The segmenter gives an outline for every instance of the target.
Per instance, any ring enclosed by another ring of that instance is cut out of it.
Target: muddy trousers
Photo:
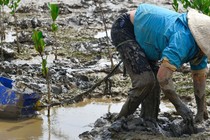
[[[128,97],[119,114],[118,117],[125,117],[129,115],[134,113],[142,102],[141,114],[142,118],[156,121],[157,119],[159,109],[160,97],[160,88],[156,78],[157,70],[158,72],[158,67],[156,62],[148,61],[144,53],[144,52],[138,44],[135,39],[133,28],[133,24],[130,21],[129,16],[127,13],[120,16],[115,22],[112,27],[111,34],[112,39],[113,43],[116,47],[122,59],[127,72],[131,79],[132,87],[128,94]]]

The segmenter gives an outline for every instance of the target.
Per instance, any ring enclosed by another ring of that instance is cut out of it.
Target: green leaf
[[[9,0],[4,0],[4,5],[8,5],[9,4]]]
[[[11,0],[9,4],[8,3],[8,7],[13,11],[9,13],[13,14],[11,15],[14,15],[16,11],[16,9],[17,9],[19,4],[21,0]]]
[[[8,5],[9,1],[10,0],[0,0],[0,5]]]
[[[50,4],[50,10],[52,19],[54,22],[57,18],[59,14],[59,9],[57,4]]]
[[[176,12],[178,11],[178,7],[179,7],[177,0],[173,0],[173,1],[172,5]]]
[[[191,8],[196,9],[204,14],[209,15],[210,17],[210,0],[173,0],[173,5],[172,3],[173,8],[177,11],[177,7],[176,3],[177,1],[181,2],[181,3],[185,9]]]
[[[36,31],[33,31],[32,39],[34,43],[35,47],[35,50],[40,53],[40,54],[44,52],[45,45],[46,45],[43,38],[42,33],[43,32],[39,31],[35,30]]]
[[[4,0],[0,0],[0,5],[3,5],[4,4]]]
[[[52,32],[53,31],[54,32],[58,30],[58,25],[54,23],[51,25]]]
[[[45,44],[43,37],[42,32],[37,30],[34,30],[32,36],[33,41],[35,45],[35,50],[40,53],[40,55],[44,52]],[[46,59],[43,59],[43,56],[42,58],[42,72],[44,76],[47,76],[48,75],[47,60],[47,56]]]
[[[16,14],[15,13],[13,10],[9,13],[12,15]]]
[[[44,52],[45,44],[44,40],[42,39],[40,39],[40,52]]]
[[[52,10],[51,9],[50,2],[48,2],[47,5],[48,9]]]
[[[36,30],[34,30],[32,35],[32,39],[35,44],[37,44],[38,40],[38,31]]]
[[[43,38],[42,32],[40,31],[39,30],[37,36],[38,34],[38,38],[39,40]]]

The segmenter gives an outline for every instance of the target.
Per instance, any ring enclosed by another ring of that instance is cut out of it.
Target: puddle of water
[[[45,132],[43,136],[40,138],[43,140],[47,139],[54,140],[61,140],[59,139],[68,140],[75,140],[79,139],[78,135],[86,131],[90,131],[91,129],[92,124],[99,118],[103,115],[108,112],[109,105],[110,107],[110,112],[117,112],[121,109],[122,103],[114,103],[110,101],[106,100],[105,101],[101,100],[97,100],[91,101],[93,100],[87,100],[87,101],[79,103],[73,106],[69,107],[54,108],[51,112],[52,114],[50,118],[50,122],[47,121],[47,117],[44,117],[44,128]],[[48,134],[49,129],[48,127],[50,124],[50,135]]]
[[[90,131],[92,128],[94,122],[99,118],[109,111],[112,113],[119,112],[124,102],[111,102],[110,100],[97,99],[93,100],[89,100],[66,107],[55,107],[51,109],[51,115],[49,119],[47,116],[47,109],[40,112],[41,115],[39,117],[31,119],[19,121],[10,121],[0,120],[0,136],[4,138],[4,140],[23,140],[27,139],[40,140],[79,140],[78,135],[86,131]],[[161,103],[161,111],[168,111],[170,106],[166,103]]]
[[[93,37],[95,38],[99,38],[106,37],[106,32],[105,31],[103,32],[99,32]],[[110,36],[111,33],[111,30],[107,30],[108,37],[111,38],[111,34]]]
[[[69,73],[76,72],[74,71],[79,72],[81,71],[81,73],[85,73],[95,71],[93,70],[98,70],[109,67],[111,64],[111,62],[109,60],[105,59],[101,59],[94,65],[92,65],[85,68],[77,68],[79,69],[75,68],[68,68],[67,71]],[[113,60],[113,63],[115,64],[119,63],[117,61]]]
[[[0,136],[5,138],[3,140],[18,140],[23,139],[46,140],[79,140],[78,135],[86,131],[91,130],[91,125],[95,122],[97,118],[99,118],[108,112],[110,106],[110,112],[118,112],[120,109],[123,103],[114,103],[108,100],[89,100],[70,106],[66,107],[52,108],[51,111],[51,116],[48,120],[47,114],[47,110],[43,110],[39,118],[32,119],[20,121],[10,121],[0,120]]]
[[[169,112],[176,111],[175,108],[171,102],[165,101],[161,101],[160,108],[160,112]]]
[[[5,42],[14,42],[15,38],[16,39],[15,33],[16,32],[11,29],[6,31]]]
[[[34,57],[30,58],[32,59],[27,60],[15,59],[17,60],[12,60],[11,63],[13,63],[17,65],[24,64],[40,64],[41,67],[41,63],[42,61],[40,56],[36,56]],[[54,54],[49,54],[47,58],[48,66],[52,64],[55,59],[55,58]],[[62,57],[58,56],[58,59],[61,60],[61,58]]]

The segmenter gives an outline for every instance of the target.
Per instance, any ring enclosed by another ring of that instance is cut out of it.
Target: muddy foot
[[[166,134],[166,133],[156,121],[154,121],[146,120],[144,124],[144,127],[148,129],[150,131],[155,134],[167,135],[169,134]]]
[[[179,120],[174,120],[170,125],[170,130],[172,131],[172,135],[176,137],[179,137],[183,135],[189,135],[194,134],[205,131],[205,128],[200,126],[195,125],[191,126],[190,126],[183,121]]]

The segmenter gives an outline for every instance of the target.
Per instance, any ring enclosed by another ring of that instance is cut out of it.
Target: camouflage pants
[[[125,116],[125,117],[135,112],[136,108],[142,103],[142,107],[141,112],[142,117],[146,119],[152,119],[156,121],[159,109],[159,105],[160,101],[159,97],[160,95],[160,88],[156,78],[156,75],[158,70],[158,66],[156,62],[149,61],[146,57],[144,52],[138,44],[135,39],[134,30],[133,24],[131,23],[129,18],[129,14],[125,13],[120,16],[114,23],[112,27],[111,34],[112,40],[117,49],[120,54],[127,72],[131,79],[132,83],[132,87],[128,94],[129,95],[119,114],[119,117]]]

